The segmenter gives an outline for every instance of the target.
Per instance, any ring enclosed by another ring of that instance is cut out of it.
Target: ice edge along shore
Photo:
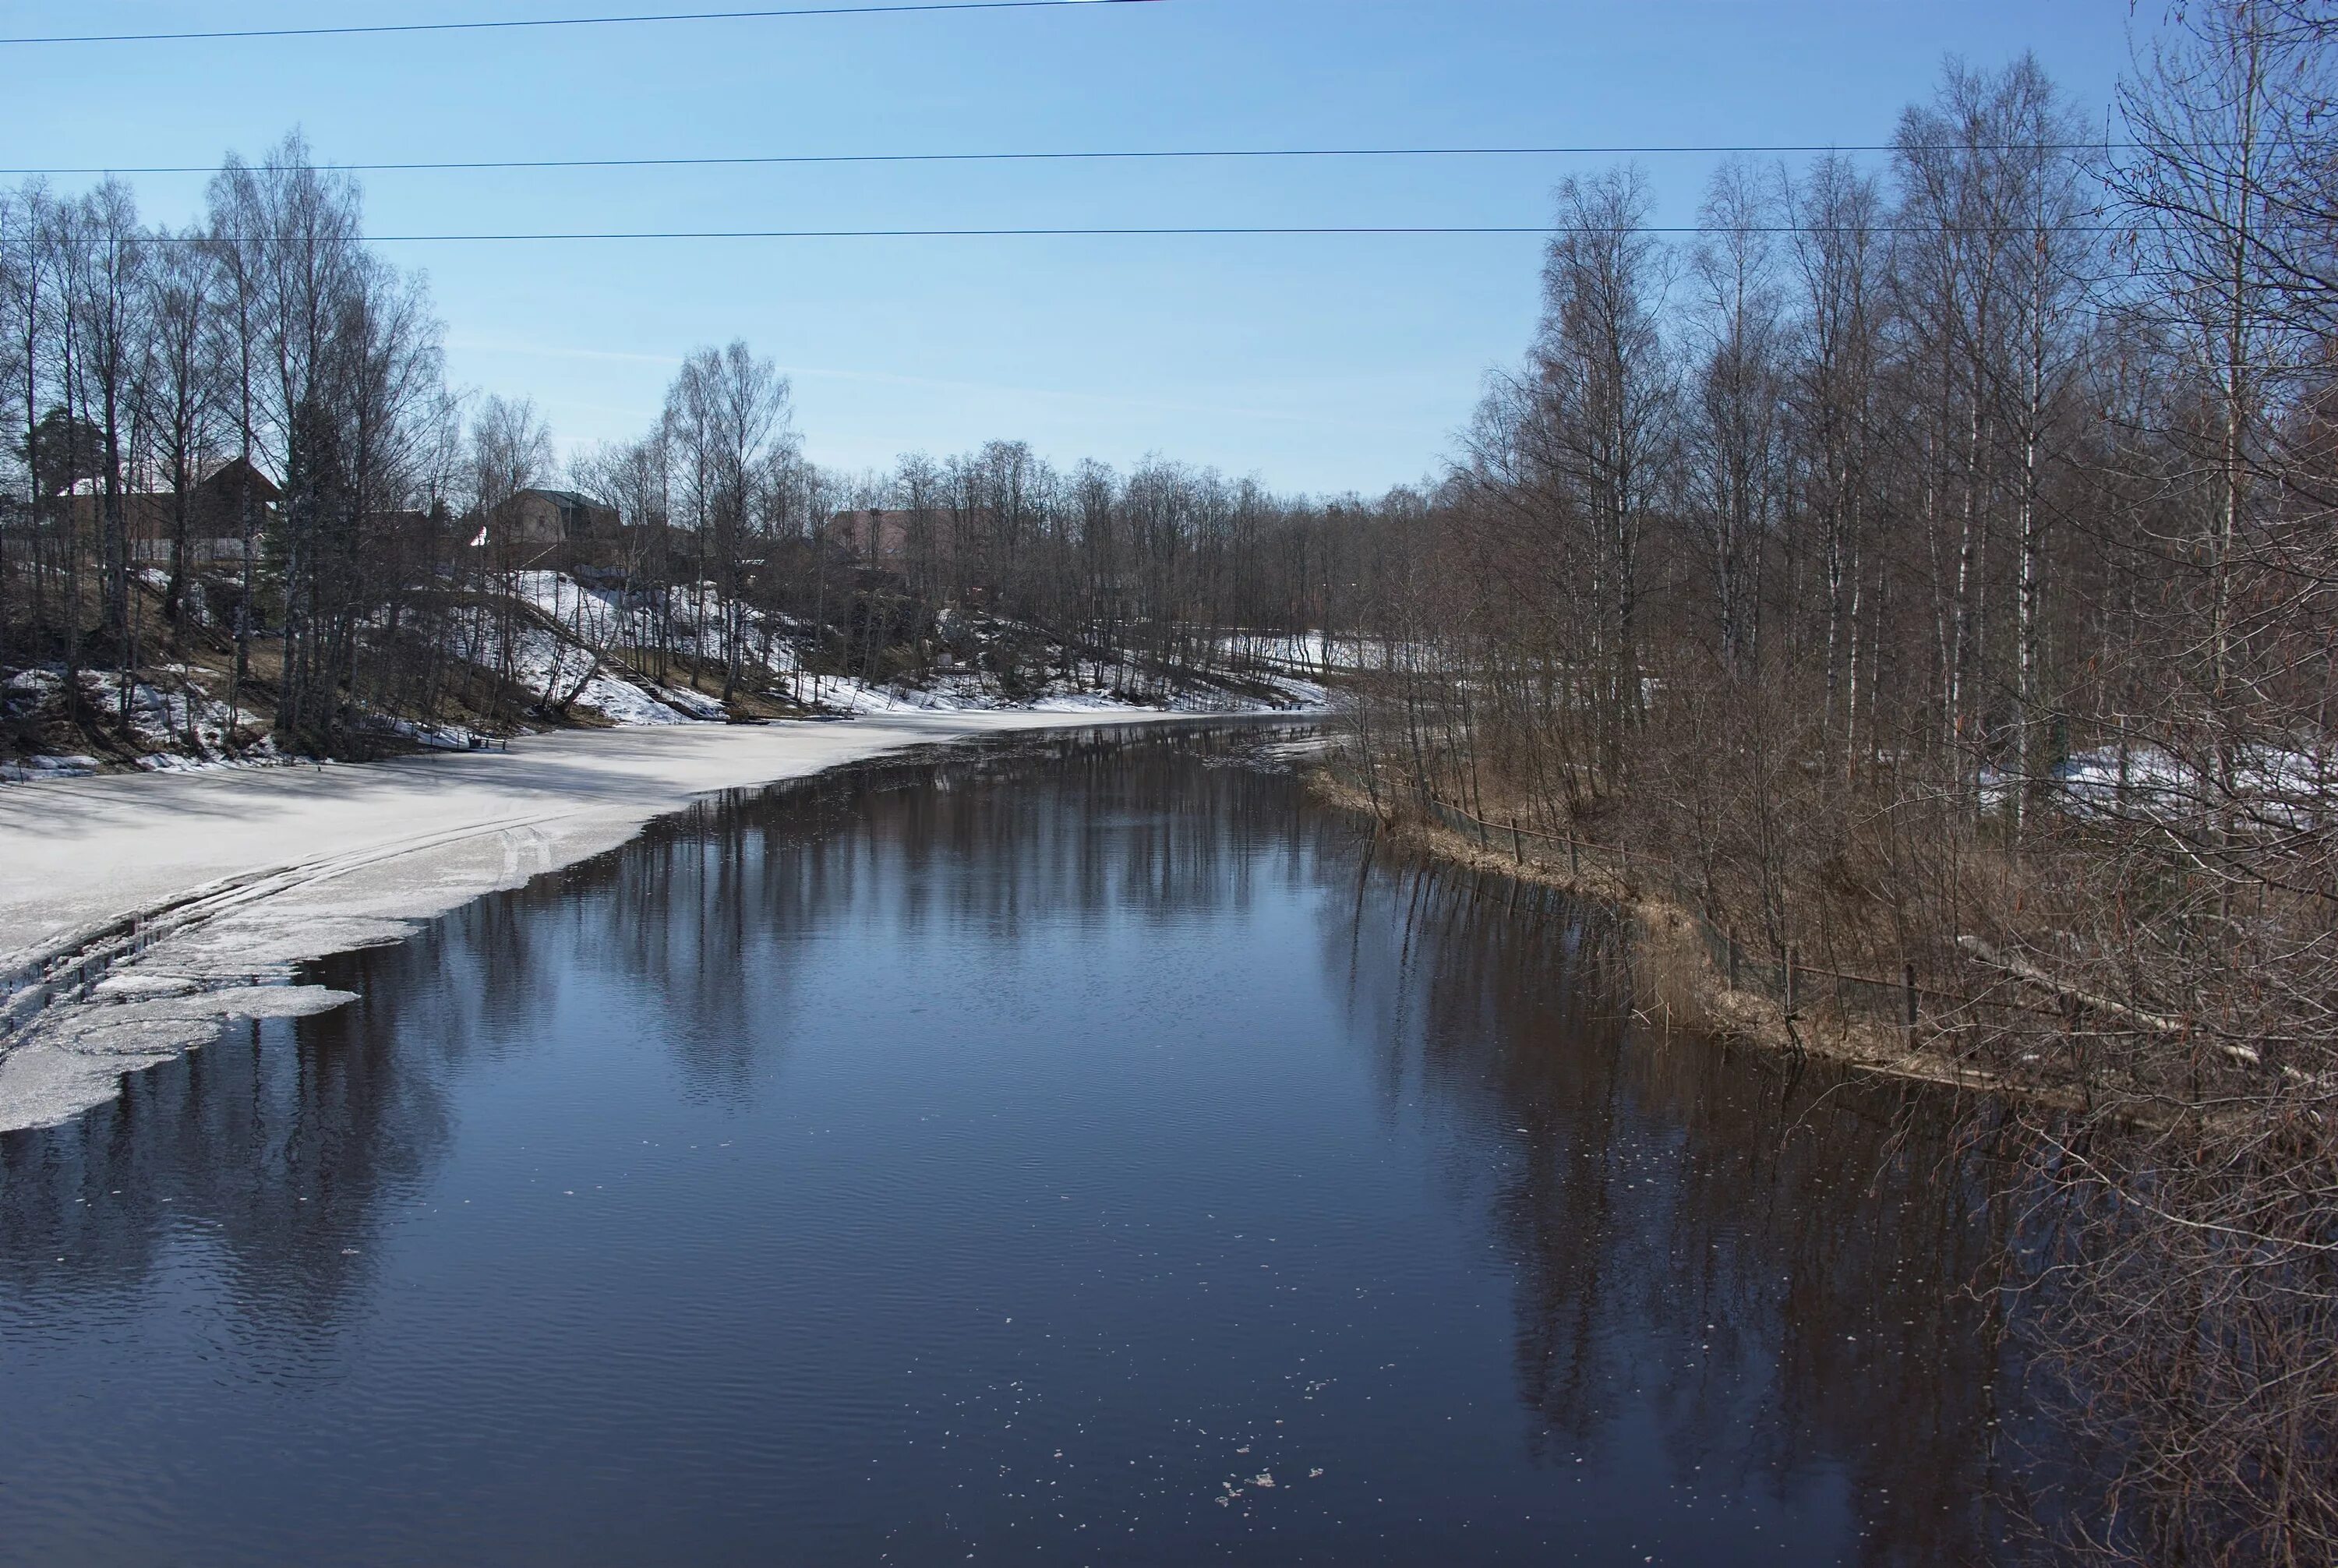
[[[97,778],[32,784],[0,792],[0,1132],[58,1124],[117,1097],[123,1074],[155,1066],[215,1038],[224,1020],[318,1013],[350,1000],[347,994],[288,984],[296,965],[405,938],[448,910],[616,847],[699,796],[792,779],[912,747],[1006,733],[1192,720],[1207,715],[1145,710],[1050,713],[1024,710],[894,716],[838,724],[633,729],[525,737],[506,752],[430,755],[359,765]]]

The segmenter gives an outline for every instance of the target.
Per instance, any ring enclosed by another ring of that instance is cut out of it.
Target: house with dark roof
[[[280,489],[250,461],[238,456],[209,466],[185,495],[187,559],[196,564],[240,560],[247,524],[255,538],[272,524]],[[120,496],[121,516],[132,562],[165,564],[171,560],[178,514],[178,499],[171,491],[136,491]],[[93,534],[103,524],[105,500],[101,489],[93,481],[77,485],[70,501],[76,527]]]

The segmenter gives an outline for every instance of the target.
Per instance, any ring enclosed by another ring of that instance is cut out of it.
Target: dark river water
[[[1128,739],[1087,733],[956,751],[703,805],[614,853],[457,913],[409,943],[319,965],[313,977],[362,995],[339,1014],[230,1030],[70,1127],[0,1138],[0,1560],[12,1563],[1977,1563],[2005,1556],[1989,1495],[2018,1481],[2019,1377],[1980,1289],[2001,1224],[1935,1112],[1906,1093],[1799,1075],[1636,1019],[1605,919],[1544,894],[1390,858],[1265,754],[1292,732],[1250,726]]]

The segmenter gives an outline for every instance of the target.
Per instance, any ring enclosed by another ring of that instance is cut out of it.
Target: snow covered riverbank
[[[625,842],[647,822],[707,793],[786,779],[905,748],[987,734],[1158,720],[1169,714],[976,712],[875,717],[847,724],[691,726],[544,735],[514,741],[510,750],[417,757],[374,764],[57,780],[0,790],[0,1132],[54,1123],[114,1097],[121,1073],[157,1064],[213,1037],[221,1018],[318,1010],[342,998],[280,984],[296,963],[405,936],[422,920]]]

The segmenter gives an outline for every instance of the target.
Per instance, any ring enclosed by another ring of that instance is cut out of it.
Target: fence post
[[[1799,958],[1799,948],[1791,945],[1786,948],[1784,972],[1784,1008],[1789,1016],[1793,1015],[1797,1005]]]
[[[1570,858],[1570,876],[1577,881],[1580,877],[1579,853],[1577,844],[1571,838],[1567,840]]]
[[[1906,1024],[1912,1036],[1920,1020],[1920,1003],[1915,965],[1911,962],[1903,965],[1903,975]]]
[[[1523,865],[1522,839],[1517,825],[1514,821],[1510,828],[1514,852],[1514,860],[1519,867]]]
[[[1726,933],[1727,947],[1727,965],[1728,985],[1733,992],[1740,987],[1740,947],[1733,927]]]

